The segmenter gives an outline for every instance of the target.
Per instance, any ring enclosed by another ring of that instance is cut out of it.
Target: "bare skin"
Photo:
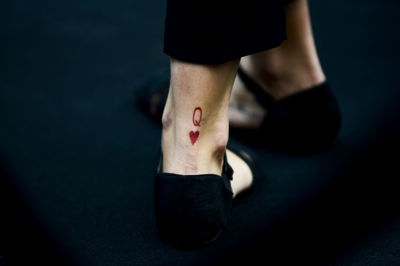
[[[248,166],[245,161],[244,161],[238,156],[234,153],[227,149],[227,160],[234,170],[233,176],[233,180],[231,181],[231,185],[233,193],[233,197],[237,196],[238,194],[252,186],[253,180],[253,174]]]
[[[238,64],[238,60],[231,61],[217,65],[203,65],[184,62],[171,58],[171,74],[170,89],[162,119],[163,128],[162,133],[163,169],[167,172],[186,175],[191,174],[221,174],[223,159],[228,138],[228,104],[232,86]],[[198,136],[194,144],[189,132],[198,132]],[[198,125],[193,120],[200,121],[200,115],[195,113],[195,108],[201,108],[201,120]]]

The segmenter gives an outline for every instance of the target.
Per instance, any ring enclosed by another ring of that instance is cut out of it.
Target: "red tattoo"
[[[193,115],[192,119],[194,126],[199,127],[202,119],[202,110],[200,107],[196,107],[193,112]],[[197,140],[199,136],[199,131],[191,131],[190,130],[189,135],[192,145],[194,145]]]
[[[194,126],[199,126],[200,128],[200,123],[202,119],[202,109],[200,107],[196,107],[193,112],[193,118],[192,118]],[[196,119],[196,113],[198,113],[198,117],[197,118],[199,119]]]
[[[194,144],[197,140],[199,136],[199,131],[194,131],[196,132],[192,131],[191,131],[190,130],[189,135],[192,145],[194,145]]]

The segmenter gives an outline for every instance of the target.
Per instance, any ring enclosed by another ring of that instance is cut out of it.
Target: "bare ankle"
[[[222,171],[222,167],[226,146],[210,141],[207,143],[203,141],[203,147],[199,149],[194,148],[189,145],[175,142],[170,139],[174,139],[163,133],[162,141],[163,163],[163,172],[185,175],[212,174],[220,175]]]
[[[223,125],[229,121],[208,121],[202,130],[200,139],[198,131],[196,131],[198,140],[194,143],[189,134],[194,131],[190,129],[179,120],[171,109],[166,108],[163,115],[162,121],[163,125],[162,136],[163,168],[163,172],[186,175],[205,174],[215,174],[220,175],[222,170],[222,165],[228,139],[228,134],[227,127],[218,125],[211,125],[220,123]]]
[[[273,52],[247,57],[243,62],[242,66],[253,79],[267,90],[274,98],[278,100],[296,92],[310,88],[325,81],[325,76],[318,60],[307,60],[303,58],[297,60],[294,56],[290,56],[282,55],[282,52]]]
[[[221,174],[223,158],[228,137],[228,109],[230,93],[237,70],[238,60],[233,60],[219,65],[205,65],[189,63],[177,60],[171,58],[171,76],[170,89],[162,120],[163,125],[162,140],[163,162],[163,171],[172,173],[188,175],[193,174]]]
[[[295,90],[299,90],[308,88],[318,84],[324,81],[325,77],[321,67],[312,63],[304,62],[299,62],[295,63],[279,63],[277,67],[271,67],[269,64],[260,69],[257,74],[269,87],[278,89],[285,90],[292,88]]]

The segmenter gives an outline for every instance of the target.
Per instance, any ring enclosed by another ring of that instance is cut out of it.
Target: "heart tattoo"
[[[193,132],[195,131],[191,131],[190,130],[189,135],[192,145],[194,145],[194,144],[197,140],[199,136],[199,131]]]

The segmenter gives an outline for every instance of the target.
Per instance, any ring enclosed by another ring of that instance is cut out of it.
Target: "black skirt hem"
[[[286,38],[286,27],[284,5],[267,9],[263,12],[259,12],[254,16],[249,16],[241,18],[233,17],[221,16],[221,20],[212,20],[212,23],[186,17],[185,19],[180,18],[178,19],[174,16],[167,16],[165,23],[164,40],[164,44],[163,51],[168,55],[182,61],[200,64],[220,64],[235,59],[267,50],[279,46]]]

